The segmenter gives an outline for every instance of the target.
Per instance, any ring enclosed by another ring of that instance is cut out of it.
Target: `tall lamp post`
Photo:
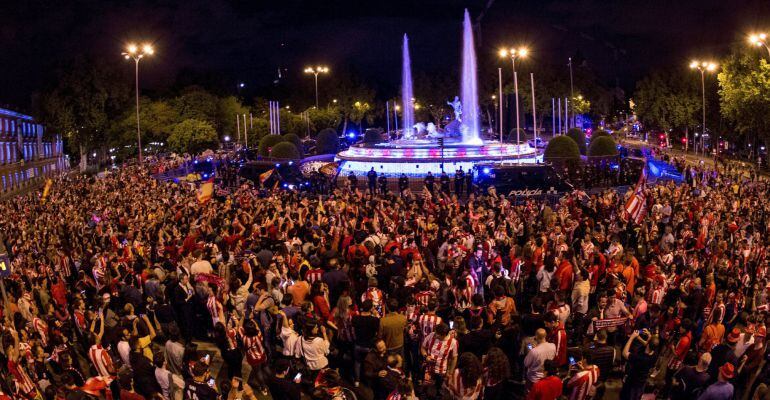
[[[701,149],[705,156],[704,137],[706,130],[705,124],[706,120],[705,105],[705,72],[713,72],[717,68],[716,64],[712,62],[693,60],[690,64],[691,69],[699,71],[701,75],[702,97],[702,129],[700,141]],[[714,150],[718,153],[718,139]],[[716,169],[716,152],[714,161]]]
[[[139,61],[146,56],[150,56],[154,54],[154,48],[149,44],[145,44],[140,47],[134,44],[129,44],[126,49],[122,54],[126,60],[133,59],[135,62],[135,86],[136,108],[136,123],[137,133],[138,159],[139,163],[143,163],[143,158],[140,127],[139,106]]]
[[[329,68],[325,66],[318,66],[314,67],[307,67],[304,71],[305,73],[314,75],[315,89],[315,104],[316,110],[319,106],[318,87],[318,75],[322,73],[325,74],[329,72]]]
[[[757,34],[753,34],[749,36],[749,42],[753,45],[758,47],[761,46],[765,48],[768,52],[769,57],[770,55],[770,46],[768,46],[767,41],[767,35],[764,33],[761,33]]]
[[[527,57],[528,53],[528,49],[523,47],[518,49],[513,48],[507,49],[503,49],[499,50],[499,54],[501,58],[509,57],[512,64],[512,68],[514,83],[515,100],[516,118],[517,146],[520,145],[519,118],[519,100],[518,89],[515,65],[516,58],[523,58]]]

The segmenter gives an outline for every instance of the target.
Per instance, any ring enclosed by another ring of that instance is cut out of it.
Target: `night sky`
[[[452,0],[328,1],[274,0],[229,1],[217,0],[155,1],[111,1],[107,0],[61,1],[5,1],[0,8],[0,104],[19,110],[29,109],[32,94],[53,80],[55,71],[77,54],[132,68],[119,56],[124,44],[135,39],[154,42],[158,55],[142,63],[142,88],[150,92],[163,93],[176,83],[193,81],[199,76],[216,76],[223,89],[243,80],[254,95],[272,83],[280,67],[284,69],[284,79],[295,84],[311,83],[301,72],[309,63],[325,63],[334,71],[353,70],[379,89],[378,97],[395,96],[399,82],[401,35],[410,34],[414,73],[459,70],[462,10],[467,7],[475,20],[483,12],[477,44],[480,62],[496,63],[496,50],[503,44],[527,44],[533,53],[530,63],[565,64],[568,56],[581,57],[606,85],[619,84],[623,89],[632,90],[635,81],[655,67],[686,65],[691,57],[718,57],[727,53],[732,45],[740,45],[749,31],[770,29],[770,1],[703,0],[699,1],[615,0],[545,0],[533,1],[487,0],[463,1]],[[481,80],[494,78],[480,75]]]

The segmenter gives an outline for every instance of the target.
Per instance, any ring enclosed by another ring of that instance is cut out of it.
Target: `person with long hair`
[[[457,400],[474,400],[480,397],[484,388],[483,383],[483,371],[481,363],[478,358],[472,353],[467,352],[462,354],[459,358],[457,366],[450,374],[446,382],[446,386],[450,399]]]
[[[482,359],[482,363],[484,371],[484,400],[497,400],[503,398],[503,390],[504,382],[510,375],[510,366],[508,358],[500,348],[496,347],[492,347]]]
[[[248,320],[243,324],[242,341],[247,361],[251,367],[251,372],[248,378],[248,383],[253,387],[259,389],[262,394],[266,395],[268,391],[267,388],[267,380],[270,375],[267,364],[267,354],[264,347],[262,334],[257,324],[254,320]]]

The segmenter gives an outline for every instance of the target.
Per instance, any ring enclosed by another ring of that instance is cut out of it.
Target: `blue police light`
[[[194,160],[193,163],[194,164],[198,164],[198,160]]]
[[[293,161],[291,161],[288,163],[290,167],[291,166],[293,165]]]
[[[486,168],[483,168],[482,172],[485,174],[489,174],[491,173],[491,169],[488,167],[484,167]]]
[[[347,136],[349,137],[347,138],[354,139],[356,137],[356,133],[352,131],[350,132],[349,132]]]
[[[280,163],[276,163],[275,166],[277,168],[279,168],[281,164]]]
[[[284,183],[282,186],[282,187],[287,188],[288,186],[288,184]]]

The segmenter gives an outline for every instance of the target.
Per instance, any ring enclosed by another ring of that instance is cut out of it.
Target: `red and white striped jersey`
[[[372,301],[374,307],[377,311],[379,316],[384,315],[383,304],[384,297],[382,291],[375,287],[368,287],[361,297],[361,301],[370,300]]]
[[[427,358],[426,363],[430,364],[434,373],[441,374],[445,374],[448,366],[448,360],[458,356],[458,343],[456,339],[450,335],[449,335],[443,340],[437,337],[435,332],[431,332],[422,342],[422,347],[427,354]]]
[[[242,339],[247,359],[250,365],[257,365],[262,363],[266,360],[266,356],[262,339],[262,334],[258,330],[258,334],[255,336],[242,336]]]
[[[663,288],[662,287],[658,287],[651,291],[650,299],[650,303],[652,304],[656,304],[660,305],[662,302],[664,295],[665,297],[665,292]]]
[[[107,351],[98,344],[95,344],[90,347],[88,354],[90,360],[94,366],[99,376],[105,377],[106,378],[112,375],[110,371],[114,371],[113,363],[111,357]]]
[[[29,398],[29,395],[34,393],[36,391],[36,387],[34,383],[22,366],[11,360],[8,360],[8,369],[12,376],[16,389],[17,393]]]
[[[324,271],[321,269],[311,269],[306,272],[305,280],[309,283],[311,284],[317,281],[321,281],[322,277]]]
[[[588,368],[578,372],[571,378],[567,384],[567,388],[571,389],[570,400],[584,400],[595,391],[594,387],[598,381],[599,373],[599,368],[594,365],[588,366]]]
[[[48,334],[48,327],[47,323],[38,317],[34,317],[31,323],[32,326],[35,330],[41,337],[41,342],[44,347],[47,346]]]
[[[429,301],[431,298],[435,298],[435,294],[433,292],[429,291],[421,291],[414,295],[415,300],[419,305],[423,306],[427,306]]]
[[[464,289],[454,288],[455,304],[455,308],[459,310],[463,310],[471,306],[471,298],[475,293],[475,289],[469,286]]]
[[[214,326],[219,322],[225,322],[220,320],[220,316],[224,314],[222,305],[214,295],[210,295],[207,300],[206,306],[210,314],[212,319],[212,323]]]
[[[450,377],[447,381],[447,388],[452,400],[476,400],[481,396],[483,389],[482,378],[478,378],[474,385],[466,385],[463,381],[459,369],[455,369]]]
[[[430,314],[423,314],[418,317],[417,322],[422,338],[424,338],[434,331],[435,327],[442,322],[442,318],[432,313]]]
[[[83,311],[77,310],[76,309],[73,313],[75,323],[80,332],[86,332],[87,330],[87,325],[85,317]]]

